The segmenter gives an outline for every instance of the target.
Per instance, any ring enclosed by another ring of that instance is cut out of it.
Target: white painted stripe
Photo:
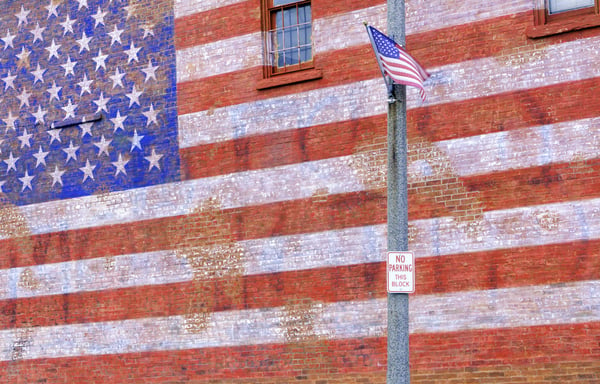
[[[202,275],[202,271],[195,269],[186,258],[179,255],[177,251],[166,250],[153,252],[80,260],[0,270],[0,300],[95,291],[153,285],[159,285],[192,281],[195,272]],[[386,225],[378,225],[312,233],[243,241],[237,243],[242,251],[241,270],[245,275],[251,275],[350,265],[383,261],[386,248]]]
[[[184,148],[241,137],[300,128],[318,124],[326,124],[385,113],[387,106],[385,87],[381,77],[349,84],[318,89],[296,94],[256,101],[187,114],[179,116],[180,147]],[[543,51],[529,52],[518,52],[511,55],[462,62],[428,70],[432,77],[426,81],[427,100],[423,105],[416,89],[408,87],[408,108],[468,100],[508,92],[559,84],[564,82],[588,79],[600,76],[600,66],[589,68],[589,62],[600,62],[600,48],[589,47],[600,47],[600,36],[547,46]],[[587,71],[574,71],[570,68],[583,68]]]
[[[286,342],[286,321],[290,314],[289,308],[280,307],[238,311],[216,312],[207,317],[206,327],[194,332],[185,316],[179,316],[15,329],[0,330],[0,360],[7,361],[12,359],[14,349],[19,348],[19,359],[57,358],[62,357],[173,350],[265,344]],[[537,286],[410,297],[410,333],[430,333],[480,329],[582,323],[600,320],[600,281],[585,281],[558,286]],[[364,301],[340,302],[329,304],[316,304],[305,312],[305,321],[311,322],[312,336],[330,339],[341,339],[367,337],[381,337],[385,335],[387,312],[386,299]]]
[[[196,13],[205,12],[231,5],[243,2],[248,0],[174,0],[174,10],[175,18],[178,18],[191,15]]]
[[[365,190],[364,179],[366,175],[356,169],[364,158],[360,155],[355,155],[301,163],[260,170],[242,172],[231,174],[110,193],[105,195],[92,195],[79,198],[55,201],[12,208],[24,217],[32,234],[69,230],[131,222],[135,220],[143,220],[189,214],[210,199],[216,199],[222,209],[226,209],[306,198],[319,194],[337,194]]]
[[[468,137],[436,142],[437,148],[446,155],[456,175],[461,176],[469,176],[487,173],[547,165],[554,163],[585,161],[598,158],[600,154],[600,117],[590,118],[553,124]]]
[[[413,236],[410,245],[416,256],[437,256],[522,247],[564,243],[576,241],[600,239],[600,199],[593,199],[523,207],[485,212],[480,222],[463,222],[451,217],[443,217],[409,222]]]
[[[383,80],[379,78],[338,86],[324,88],[263,100],[234,105],[221,108],[182,115],[178,117],[179,146],[184,148],[236,139],[236,138],[289,130],[385,114],[387,110],[387,93]]]

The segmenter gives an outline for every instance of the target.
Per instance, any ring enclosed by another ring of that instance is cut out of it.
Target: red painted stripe
[[[383,189],[335,195],[321,195],[311,198],[224,210],[215,209],[202,211],[202,207],[198,206],[198,211],[189,215],[163,218],[114,225],[29,236],[25,232],[18,238],[0,240],[0,246],[4,257],[0,259],[0,268],[7,268],[117,255],[196,246],[203,246],[289,234],[297,234],[384,223],[386,219],[386,195]]]
[[[218,279],[157,286],[146,286],[122,289],[49,296],[0,301],[0,328],[56,325],[121,320],[137,318],[185,315],[198,304],[208,312],[279,307],[295,301],[333,302],[379,298],[385,297],[385,263],[364,264],[249,276],[233,275]],[[416,272],[416,294],[420,295],[564,283],[600,279],[600,240],[570,243],[417,259]]]
[[[261,32],[261,17],[256,1],[245,1],[204,12],[188,15],[175,19],[175,49],[182,49],[193,46],[210,43],[242,35]],[[342,14],[383,4],[384,0],[348,0],[341,2],[332,2],[324,0],[313,1],[311,10],[313,20]]]
[[[171,351],[49,359],[21,360],[17,358],[13,361],[0,363],[0,375],[12,382],[59,382],[84,383],[95,382],[125,383],[138,382],[155,383],[192,382],[230,382],[235,379],[249,381],[277,380],[319,382],[314,380],[325,380],[331,375],[350,375],[360,373],[372,373],[376,375],[386,369],[386,338],[369,339],[327,340],[308,340],[298,343]],[[416,334],[410,336],[411,354],[411,368],[416,374],[425,371],[444,373],[448,368],[476,370],[487,367],[509,366],[516,370],[536,364],[554,365],[578,363],[585,367],[600,360],[600,322],[593,323],[469,331],[435,334]]]
[[[385,155],[386,119],[385,115],[371,117],[312,127],[241,138],[236,140],[204,145],[180,150],[182,172],[188,180],[237,172],[267,168],[303,162],[350,155],[363,150],[381,149]]]
[[[297,380],[307,379],[315,375],[342,374],[379,371],[385,364],[386,341],[381,338],[356,340],[309,340],[299,343],[191,350],[154,352],[52,359],[22,360],[0,363],[0,376],[22,380],[10,382],[32,383],[45,382],[62,383],[67,377],[69,383],[163,383],[204,382],[219,383],[232,379],[261,380],[272,378],[283,378]]]
[[[499,329],[491,330],[487,329],[435,334],[416,334],[410,336],[411,354],[411,367],[416,370],[426,369],[431,370],[449,368],[459,368],[507,365],[516,366],[526,366],[531,364],[573,362],[597,362],[600,358],[600,321],[591,323],[555,325]]]

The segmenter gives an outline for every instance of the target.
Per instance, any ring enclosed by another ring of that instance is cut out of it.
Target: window
[[[264,37],[264,79],[258,83],[258,89],[266,88],[320,78],[322,72],[314,68],[314,51],[313,47],[311,2],[307,0],[302,1],[290,0],[262,0],[262,14]]]
[[[529,37],[535,38],[582,29],[593,27],[600,26],[600,20],[598,4],[600,0],[536,0],[536,8],[534,11],[534,26],[528,29],[527,33]]]
[[[268,65],[272,70],[272,74],[289,72],[308,67],[312,67],[312,26],[310,1],[276,0],[267,0],[268,4],[267,16],[268,28],[266,32],[266,57],[268,61]]]

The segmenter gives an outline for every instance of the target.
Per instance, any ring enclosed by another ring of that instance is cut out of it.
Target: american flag
[[[393,40],[372,26],[367,26],[369,34],[373,41],[375,49],[382,66],[382,70],[392,81],[396,83],[415,87],[419,89],[421,98],[425,100],[426,96],[423,84],[429,75],[414,58],[409,55],[408,52]]]
[[[0,189],[14,204],[21,205],[139,187],[179,180],[179,159],[177,149],[177,119],[175,103],[175,51],[173,40],[172,10],[160,9],[149,17],[139,13],[142,5],[119,0],[90,2],[82,0],[73,2],[50,1],[42,7],[38,1],[21,1],[15,7],[17,12],[3,12],[0,27],[0,59],[3,63],[0,72],[0,128],[4,134],[0,146]]]
[[[387,315],[385,282],[386,226],[386,94],[361,19],[385,24],[386,2],[340,1],[333,7],[315,8],[313,31],[315,62],[323,71],[323,79],[257,90],[263,72],[261,24],[257,1],[229,0],[50,1],[4,1],[0,36],[23,34],[33,46],[35,26],[55,25],[42,33],[45,48],[59,43],[58,74],[88,51],[77,44],[63,53],[64,39],[82,39],[84,33],[63,33],[66,20],[81,20],[88,38],[95,29],[137,29],[136,49],[172,28],[175,50],[154,56],[157,81],[176,77],[177,123],[168,137],[177,143],[181,173],[159,183],[127,189],[123,183],[76,196],[56,196],[31,204],[0,194],[0,377],[8,383],[172,383],[203,382],[280,384],[294,382],[385,383]],[[585,92],[600,88],[599,38],[591,33],[584,38],[554,39],[540,49],[521,34],[531,22],[531,0],[517,0],[492,6],[485,0],[466,0],[457,8],[452,0],[421,2],[406,19],[411,50],[443,75],[423,107],[408,97],[409,248],[416,256],[416,293],[410,296],[411,378],[414,383],[452,379],[462,382],[534,381],[542,377],[578,380],[598,373],[600,216],[598,150],[600,99]],[[91,143],[107,140],[125,115],[119,151],[109,149],[111,164],[141,151],[130,139],[159,128],[142,114],[136,127],[127,126],[135,104],[125,95],[134,89],[128,74],[135,74],[136,91],[150,89],[154,81],[141,70],[149,66],[140,59],[138,72],[124,69],[139,64],[123,55],[124,68],[106,61],[107,76],[123,76],[124,91],[110,79],[102,97],[118,91],[123,110],[99,111],[106,128]],[[97,116],[98,105],[79,112],[84,74],[91,79],[97,64],[94,60],[73,84],[43,75],[44,83],[29,74],[33,87],[72,86],[71,104],[79,107],[66,120]],[[105,38],[102,54],[118,55],[131,48],[128,41]],[[68,127],[50,145],[81,146],[73,136],[84,129]],[[164,12],[144,40],[145,9]],[[100,179],[97,173],[74,169],[74,183],[89,184]],[[2,160],[21,156],[19,139],[11,149],[2,147]],[[68,112],[55,108],[56,119],[44,116],[45,124],[64,121]],[[67,106],[69,100],[42,93],[50,105]],[[159,168],[141,160],[142,180]],[[96,18],[108,9],[117,15],[96,25]],[[107,165],[111,177],[126,178],[115,166]],[[12,187],[21,192],[24,168]],[[158,78],[167,61],[176,67]],[[35,178],[23,193],[38,191]],[[90,155],[105,157],[92,143]],[[33,113],[37,113],[37,99],[29,98]],[[87,158],[75,153],[82,169]],[[61,150],[63,164],[70,154]]]

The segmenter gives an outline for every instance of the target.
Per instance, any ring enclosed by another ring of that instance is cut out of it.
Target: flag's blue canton
[[[10,201],[20,205],[126,189],[180,180],[177,135],[176,86],[173,10],[162,7],[172,1],[161,2],[161,7],[150,7],[150,0],[84,0],[70,1],[48,0],[5,1],[0,21],[0,187]],[[51,125],[80,121],[99,117],[98,121],[51,129]]]
[[[396,45],[396,43],[391,39],[383,34],[375,28],[371,28],[372,35],[376,45],[378,52],[383,55],[391,58],[395,58],[400,59],[400,52]]]

